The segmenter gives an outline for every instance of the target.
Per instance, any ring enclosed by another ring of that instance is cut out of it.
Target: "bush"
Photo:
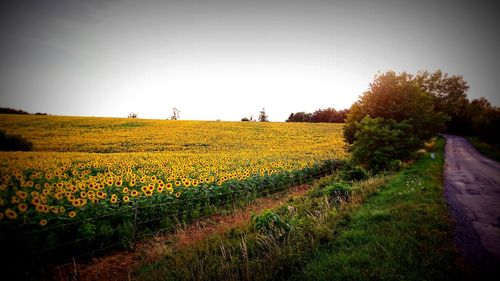
[[[349,163],[345,168],[340,171],[340,178],[345,181],[359,181],[367,179],[369,177],[369,173],[366,170],[359,166]]]
[[[362,164],[375,171],[390,169],[395,167],[396,160],[404,160],[409,159],[413,151],[419,146],[420,142],[411,133],[413,128],[407,121],[397,122],[391,119],[387,120],[382,118],[378,118],[374,119],[367,116],[362,121],[357,123],[357,128],[356,139],[350,148],[354,162],[358,164]]]
[[[33,150],[33,144],[29,141],[24,138],[20,135],[10,135],[5,132],[0,130],[0,151],[29,151]]]

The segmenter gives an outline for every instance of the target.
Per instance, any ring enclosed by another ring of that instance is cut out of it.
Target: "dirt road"
[[[485,277],[500,274],[500,163],[483,156],[464,138],[445,134],[447,141],[445,151],[445,195],[450,213],[455,223],[455,243],[467,262],[474,267],[476,271]]]

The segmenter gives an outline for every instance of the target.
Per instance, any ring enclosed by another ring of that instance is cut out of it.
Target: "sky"
[[[462,75],[470,86],[469,99],[485,96],[493,105],[500,106],[500,95],[497,90],[497,74],[500,63],[499,10],[494,1],[460,1],[346,0],[342,1],[308,0],[201,0],[143,1],[95,0],[2,0],[0,6],[0,106],[57,115],[123,117],[134,111],[142,118],[166,119],[171,116],[173,107],[180,109],[180,120],[239,120],[243,117],[258,117],[259,111],[264,107],[270,121],[285,121],[291,112],[305,111],[310,112],[320,108],[333,107],[337,109],[348,108],[369,86],[376,74],[390,70],[415,73],[419,70],[435,71],[439,69],[451,75]]]

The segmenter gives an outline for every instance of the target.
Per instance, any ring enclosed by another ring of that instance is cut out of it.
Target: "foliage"
[[[144,265],[137,276],[137,280],[197,280],[201,276],[205,280],[290,280],[294,273],[300,273],[307,263],[319,249],[333,242],[336,237],[335,233],[342,229],[343,220],[367,198],[380,189],[387,181],[387,177],[376,177],[363,182],[356,182],[352,186],[345,183],[338,182],[336,176],[332,175],[320,179],[314,182],[310,192],[304,196],[291,198],[280,207],[255,215],[253,219],[248,225],[228,230],[227,232],[212,235],[202,242],[178,249],[174,252],[168,252],[154,264]]]
[[[20,135],[10,135],[5,132],[6,131],[0,130],[0,151],[29,151],[33,150],[33,143],[24,138]]]
[[[265,108],[264,108],[260,111],[258,119],[259,122],[269,122],[268,117],[268,116],[265,111]]]
[[[432,73],[425,71],[419,71],[412,79],[426,92],[431,95],[435,112],[440,112],[447,115],[449,118],[446,124],[449,132],[461,132],[461,125],[468,102],[466,94],[469,88],[467,83],[462,76],[454,75],[450,76],[446,73],[443,73],[439,70]]]
[[[390,71],[383,74],[376,76],[374,82],[370,84],[370,89],[362,95],[358,101],[353,104],[347,117],[346,124],[344,128],[344,136],[347,142],[351,144],[356,140],[356,134],[359,128],[357,124],[367,115],[373,118],[378,118],[391,119],[397,122],[405,121],[412,126],[410,131],[411,137],[420,144],[440,131],[444,129],[444,124],[447,119],[445,114],[439,112],[435,112],[433,107],[432,98],[429,94],[425,92],[412,80],[412,76],[404,72],[398,75],[394,72]]]
[[[283,220],[279,215],[275,213],[270,210],[266,210],[266,211],[259,215],[253,215],[252,218],[254,225],[255,229],[260,233],[266,235],[272,236],[276,238],[280,238],[285,235],[291,231],[292,227],[289,223]]]
[[[297,274],[293,280],[481,280],[481,278],[471,278],[461,264],[453,244],[452,227],[447,218],[448,214],[443,195],[443,140],[441,139],[431,151],[436,155],[433,159],[428,152],[411,167],[396,175],[389,184],[351,215],[332,243],[319,250],[314,259],[303,266],[303,271]]]
[[[348,111],[347,109],[338,111],[333,108],[328,108],[322,109],[317,110],[313,113],[300,112],[292,113],[290,115],[286,122],[312,122],[335,123],[343,123],[346,117]]]
[[[498,137],[500,134],[500,108],[494,107],[484,98],[476,99],[467,104],[463,119],[464,121],[460,123],[462,132],[469,135],[475,135],[499,148],[500,144]]]
[[[340,172],[340,178],[345,181],[359,181],[367,179],[369,175],[368,171],[367,171],[358,165],[354,165],[352,162],[348,162],[346,166]]]
[[[29,115],[29,113],[23,110],[16,109],[10,108],[6,108],[0,107],[0,114],[16,114]]]
[[[180,110],[175,107],[172,110],[172,114],[170,119],[173,120],[178,120],[180,117]]]
[[[375,119],[365,116],[357,125],[356,139],[351,147],[353,162],[361,164],[365,164],[371,169],[377,171],[383,170],[391,167],[395,161],[408,159],[413,151],[420,146],[420,142],[416,139],[412,137],[412,125],[407,121],[397,122],[391,119],[376,118]]]
[[[286,122],[310,122],[312,113],[307,113],[302,111],[302,112],[291,113]]]

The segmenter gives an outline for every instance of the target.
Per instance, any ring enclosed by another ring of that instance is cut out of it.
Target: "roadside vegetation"
[[[467,137],[467,140],[480,152],[484,155],[492,159],[500,162],[500,146],[483,141],[478,137],[474,137],[470,136],[471,137]]]
[[[174,246],[156,261],[144,264],[137,272],[136,279],[141,280],[287,280],[295,274],[300,273],[305,265],[321,247],[324,247],[333,241],[350,213],[361,206],[365,200],[376,193],[390,180],[390,176],[380,175],[363,180],[358,179],[366,177],[365,171],[351,166],[314,182],[309,192],[303,196],[292,198],[283,205],[253,215],[250,221],[241,226],[233,228],[223,233],[218,233],[186,247],[178,247]]]
[[[435,154],[433,159],[430,153],[426,153],[410,167],[395,176],[383,190],[369,200],[349,217],[345,219],[347,225],[335,240],[321,251],[305,268],[304,272],[296,276],[296,280],[465,280],[470,277],[468,271],[462,264],[452,242],[452,228],[447,216],[447,209],[444,199],[442,186],[444,157],[443,159],[444,140],[440,138],[430,152]]]

